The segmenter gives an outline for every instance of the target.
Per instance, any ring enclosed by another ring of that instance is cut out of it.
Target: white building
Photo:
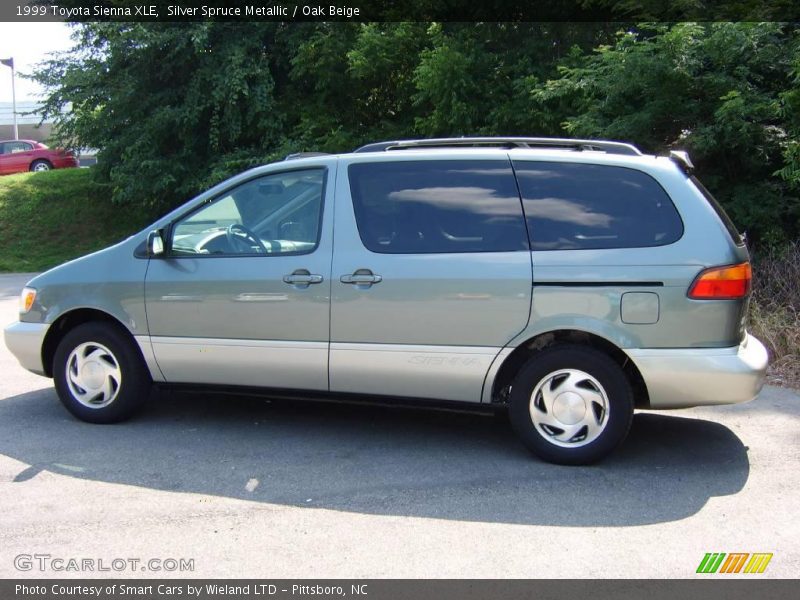
[[[52,132],[52,123],[46,122],[39,126],[41,115],[37,112],[40,107],[40,103],[29,101],[19,101],[17,105],[17,120],[20,139],[28,139],[45,142]],[[0,140],[13,139],[13,119],[12,102],[0,102]]]

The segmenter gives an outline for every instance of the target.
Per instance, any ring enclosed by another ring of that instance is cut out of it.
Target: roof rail
[[[283,160],[285,161],[298,159],[319,156],[326,156],[330,153],[320,152],[298,152],[296,153],[292,153],[287,155]]]
[[[497,137],[462,137],[460,138],[440,138],[413,140],[404,140],[386,141],[367,144],[356,149],[354,153],[392,151],[397,150],[427,148],[480,147],[513,148],[547,148],[564,149],[576,151],[600,151],[612,154],[618,154],[638,156],[642,154],[634,145],[614,141],[560,138]]]

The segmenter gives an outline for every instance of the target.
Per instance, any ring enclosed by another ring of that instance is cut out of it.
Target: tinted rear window
[[[373,252],[406,254],[421,253],[497,252],[529,249],[522,209],[512,169],[508,161],[401,161],[351,164],[348,171],[355,214],[360,237],[365,247]]]
[[[566,163],[515,161],[514,165],[520,187],[533,250],[594,249],[648,247],[667,245],[679,239],[683,233],[683,225],[679,215],[667,193],[652,177],[638,170],[614,166]]]

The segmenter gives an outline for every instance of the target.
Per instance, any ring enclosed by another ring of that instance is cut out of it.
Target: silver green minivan
[[[580,465],[603,458],[626,438],[635,408],[662,409],[744,402],[758,395],[768,362],[764,346],[744,329],[752,274],[744,241],[719,205],[692,173],[693,166],[684,152],[652,157],[620,142],[542,138],[459,138],[374,143],[343,155],[299,155],[243,173],[217,185],[123,242],[36,276],[22,292],[19,321],[5,328],[5,342],[26,369],[53,378],[60,400],[77,418],[101,424],[127,419],[144,403],[151,385],[188,384],[263,391],[268,395],[313,395],[344,399],[416,401],[507,409],[512,426],[525,445],[546,461]]]

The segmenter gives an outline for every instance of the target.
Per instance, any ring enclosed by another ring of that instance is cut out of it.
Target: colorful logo
[[[745,573],[752,574],[763,573],[774,555],[770,553],[706,553],[704,557],[701,561],[696,571],[698,573],[709,574],[718,573],[722,574]]]

